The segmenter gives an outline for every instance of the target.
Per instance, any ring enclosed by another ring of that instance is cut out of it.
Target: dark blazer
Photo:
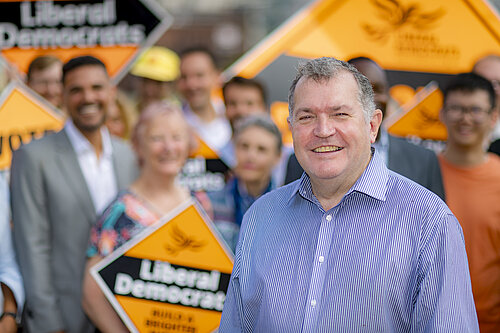
[[[410,143],[405,139],[389,135],[388,168],[416,182],[430,190],[439,196],[444,202],[445,195],[439,163],[436,154],[430,150],[414,144]]]
[[[85,316],[81,306],[81,289],[90,229],[97,218],[91,197],[79,165],[76,154],[64,130],[32,142],[14,152],[11,170],[11,203],[14,228],[14,241],[26,292],[26,302],[23,320],[27,332],[47,332],[61,330],[72,333],[93,332],[93,327]],[[127,145],[113,137],[112,143],[114,167],[118,188],[125,188],[137,177],[137,166],[134,154]]]
[[[489,147],[488,151],[494,153],[498,155],[500,155],[500,139],[498,139],[491,143],[491,145]]]
[[[433,151],[427,149],[410,143],[407,140],[389,135],[388,168],[416,182],[430,190],[444,200],[445,196],[439,164],[436,155]],[[303,170],[293,153],[288,160],[285,182],[285,185],[301,177]]]

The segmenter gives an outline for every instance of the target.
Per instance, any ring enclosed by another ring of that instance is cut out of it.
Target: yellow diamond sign
[[[233,264],[232,256],[211,223],[193,200],[188,200],[167,216],[108,256],[91,269],[91,273],[129,330],[133,332],[212,332],[218,327]]]
[[[57,56],[64,62],[74,57],[84,55],[94,55],[105,63],[111,77],[116,81],[125,75],[134,58],[142,48],[153,44],[166,30],[172,22],[172,17],[159,6],[154,0],[75,0],[0,0],[0,54],[20,71],[26,73],[30,62],[38,56],[49,54]]]
[[[18,148],[21,144],[25,144],[29,142],[33,139],[39,138],[48,132],[57,131],[63,127],[64,120],[62,114],[55,109],[28,88],[21,84],[13,82],[4,89],[0,97],[0,169],[5,169],[10,167],[12,151]]]
[[[207,144],[198,136],[196,136],[197,144],[196,149],[191,153],[182,170],[179,179],[181,184],[193,191],[215,191],[220,190],[225,186],[227,173],[230,171],[226,161],[219,157],[218,153]]]
[[[416,136],[422,139],[439,140],[446,140],[447,136],[446,126],[439,121],[439,114],[443,101],[443,96],[437,85],[432,82],[417,93],[411,102],[404,106],[401,112],[390,116],[386,121],[386,125],[388,128],[388,132],[394,135],[402,137]]]
[[[318,0],[305,7],[243,56],[224,73],[227,78],[236,75],[254,78],[282,56],[301,58],[314,58],[324,56],[331,56],[345,60],[358,56],[369,56],[384,68],[392,70],[451,74],[469,71],[476,60],[487,54],[500,52],[500,23],[497,12],[486,1],[478,0]]]

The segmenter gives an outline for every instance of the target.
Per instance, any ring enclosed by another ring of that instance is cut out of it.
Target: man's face
[[[485,58],[477,63],[474,68],[474,73],[478,74],[478,75],[482,76],[491,82],[495,90],[496,99],[497,103],[497,106],[500,106],[499,101],[500,103],[500,60],[492,58]]]
[[[141,100],[141,105],[144,109],[149,103],[161,101],[167,97],[168,93],[168,82],[165,82],[154,80],[147,78],[141,78],[140,81],[139,91]]]
[[[62,63],[57,62],[42,70],[35,70],[31,73],[29,81],[27,82],[30,87],[39,94],[43,97],[49,102],[56,107],[60,108],[62,101]]]
[[[97,65],[86,65],[76,68],[68,72],[65,77],[63,95],[66,108],[75,125],[82,133],[97,131],[105,121],[106,110],[114,97],[114,90],[110,84],[109,79],[104,69]]]
[[[352,65],[357,68],[360,73],[366,76],[372,85],[374,93],[374,99],[377,108],[381,110],[384,116],[386,114],[386,110],[387,104],[389,100],[389,95],[387,78],[382,68],[371,62],[366,60],[360,60],[353,63]]]
[[[266,112],[265,104],[259,89],[255,87],[235,84],[231,84],[226,87],[225,92],[224,99],[226,107],[226,116],[234,130],[236,123],[243,118],[251,114]]]
[[[456,91],[449,92],[447,96],[440,114],[441,120],[447,128],[448,133],[448,137],[447,141],[449,145],[454,145],[462,148],[483,150],[483,144],[493,128],[497,118],[497,113],[492,111],[492,107],[489,101],[489,96],[487,92],[483,90],[476,90],[472,92]]]
[[[357,84],[351,73],[341,72],[336,76],[327,81],[317,82],[311,79],[303,78],[298,82],[295,92],[295,106],[290,121],[295,153],[300,164],[310,177],[312,182],[337,179],[353,183],[362,174],[370,159],[371,153],[370,146],[375,140],[382,116],[380,110],[376,110],[370,122],[365,120],[364,113],[358,99],[358,89]]]
[[[178,87],[180,92],[188,102],[192,110],[196,112],[197,110],[206,108],[211,103],[211,93],[218,81],[218,73],[209,56],[201,52],[193,52],[182,57],[180,67],[181,74],[178,83]]]

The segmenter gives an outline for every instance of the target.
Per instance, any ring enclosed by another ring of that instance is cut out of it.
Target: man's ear
[[[494,129],[497,123],[499,118],[499,114],[500,110],[499,109],[495,107],[492,112],[491,116],[492,126],[492,130]]]
[[[371,143],[375,143],[378,133],[379,129],[381,125],[383,117],[383,113],[380,109],[376,109],[374,112],[370,121],[370,133]]]

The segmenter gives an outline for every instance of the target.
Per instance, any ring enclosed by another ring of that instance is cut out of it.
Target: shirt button
[[[332,220],[332,216],[330,214],[326,216],[326,219],[328,222]]]
[[[313,308],[316,304],[316,300],[312,299],[314,300],[311,300],[311,305]]]
[[[324,261],[324,256],[319,256],[318,260],[319,260],[320,263],[323,263]]]

